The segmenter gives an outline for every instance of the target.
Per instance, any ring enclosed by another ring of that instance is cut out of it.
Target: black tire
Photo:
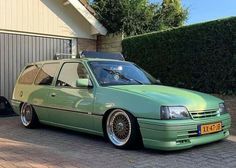
[[[123,149],[135,149],[141,147],[142,143],[141,133],[140,132],[139,128],[138,123],[135,117],[129,113],[123,110],[119,109],[114,109],[116,110],[111,111],[108,116],[106,120],[106,127],[105,125],[106,131],[105,130],[106,136],[113,145],[118,148]]]
[[[22,125],[23,125],[27,128],[35,128],[39,125],[39,121],[36,113],[35,112],[34,108],[29,104],[28,103],[24,103],[21,107],[20,116],[21,121]]]

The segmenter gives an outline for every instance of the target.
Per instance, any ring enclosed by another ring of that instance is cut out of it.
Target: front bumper
[[[183,149],[190,148],[194,146],[208,143],[220,140],[229,137],[229,129],[231,125],[231,119],[229,114],[225,114],[218,117],[211,117],[203,119],[199,119],[191,120],[193,119],[185,120],[162,120],[144,119],[138,118],[138,121],[143,141],[145,147],[148,148],[163,150],[178,150]],[[198,131],[197,129],[198,125],[215,123],[217,122],[222,122],[222,131],[215,133],[204,135],[198,135]]]

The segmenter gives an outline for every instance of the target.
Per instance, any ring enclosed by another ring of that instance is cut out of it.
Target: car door
[[[49,102],[50,106],[55,109],[54,111],[49,113],[49,120],[52,122],[64,126],[93,130],[93,116],[91,115],[93,111],[94,97],[94,89],[91,87],[80,87],[80,88],[76,86],[76,80],[81,79],[89,78],[89,75],[84,65],[80,62],[65,62],[62,66],[55,84],[54,88],[50,90],[49,97]]]
[[[37,114],[40,121],[48,121],[48,114],[51,109],[48,108],[49,104],[48,103],[48,98],[50,90],[54,87],[52,85],[55,74],[58,70],[60,64],[58,63],[60,62],[55,62],[53,63],[45,63],[39,71],[35,80],[34,85],[33,84],[31,88],[26,89],[26,93],[28,90],[32,93],[28,96],[28,102],[32,103],[33,106]]]

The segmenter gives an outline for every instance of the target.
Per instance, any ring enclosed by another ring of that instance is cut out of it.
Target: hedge
[[[229,94],[236,93],[236,17],[233,17],[225,19],[219,20],[187,26],[161,32],[155,32],[147,34],[125,38],[122,42],[123,53],[127,60],[137,63],[140,66],[155,77],[161,80],[163,84],[191,89],[211,93]]]

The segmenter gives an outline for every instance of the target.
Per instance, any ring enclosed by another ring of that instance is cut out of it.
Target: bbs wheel
[[[107,119],[106,122],[106,132],[107,136],[112,144],[117,147],[120,148],[125,148],[138,147],[140,143],[140,139],[141,137],[139,131],[138,125],[136,119],[130,114],[120,109],[115,109],[109,114]]]
[[[33,108],[30,104],[26,103],[24,103],[21,108],[20,115],[21,123],[27,128],[35,128],[38,124],[38,118]]]

